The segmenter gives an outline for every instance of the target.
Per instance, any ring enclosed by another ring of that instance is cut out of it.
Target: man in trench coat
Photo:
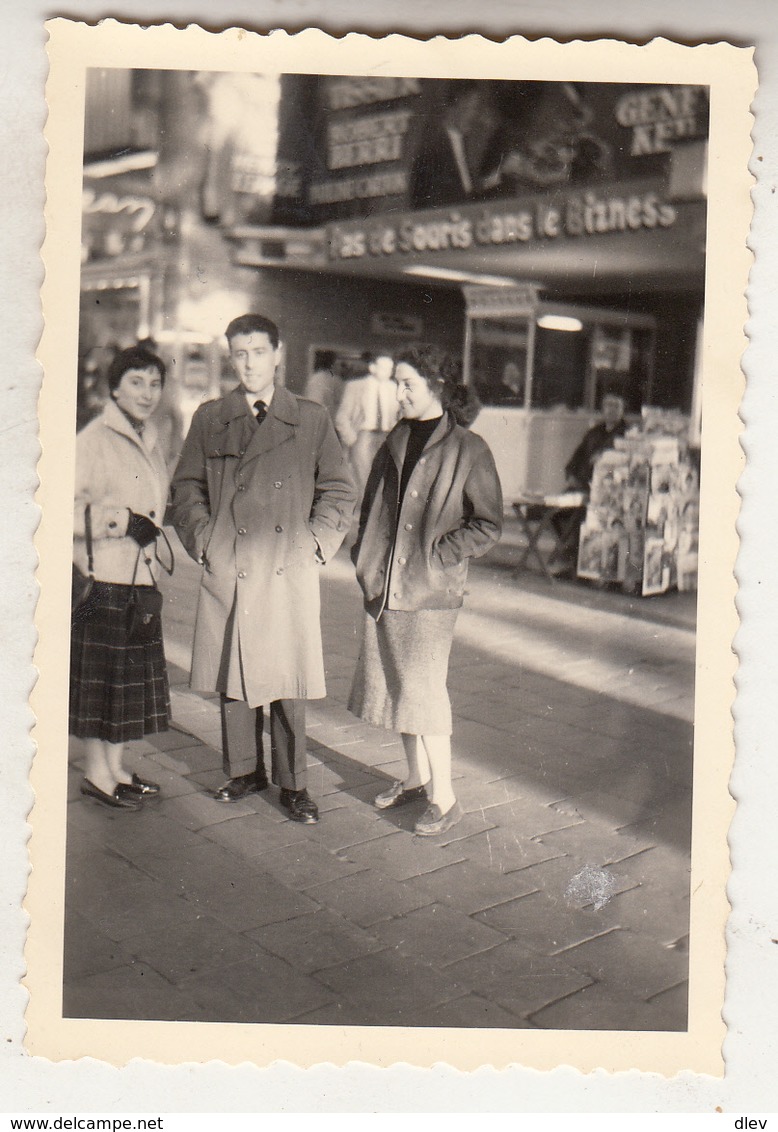
[[[252,313],[232,321],[226,331],[233,368],[242,384],[228,395],[200,407],[195,414],[172,483],[173,523],[186,550],[202,567],[192,658],[191,686],[196,690],[221,693],[224,769],[229,779],[214,795],[219,801],[231,802],[268,786],[262,749],[263,705],[270,705],[272,781],[281,788],[280,799],[294,821],[318,822],[318,809],[306,790],[305,700],[325,697],[318,568],[336,552],[349,528],[356,494],[327,409],[273,384],[280,355],[279,331],[272,321]]]

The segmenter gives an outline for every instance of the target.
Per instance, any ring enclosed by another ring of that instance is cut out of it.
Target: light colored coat
[[[352,553],[367,612],[377,619],[384,608],[408,611],[457,608],[463,604],[469,559],[485,554],[498,540],[502,531],[503,507],[500,484],[492,454],[485,441],[454,422],[450,415],[445,413],[429,439],[411,474],[398,516],[399,487],[410,426],[402,420],[392,431],[375,459],[365,492],[358,537]]]
[[[160,525],[163,521],[168,491],[168,475],[153,419],[147,422],[141,438],[112,399],[99,415],[76,436],[76,475],[74,521],[74,561],[85,575],[88,569],[85,536],[85,507],[91,503],[92,532],[95,575],[99,581],[130,584],[138,557],[139,545],[126,534],[130,510],[145,515]],[[147,585],[150,580],[148,570],[142,560],[138,567],[137,582]],[[156,563],[151,566],[156,575]]]
[[[277,386],[265,422],[258,428],[240,388],[196,411],[173,481],[173,522],[185,549],[203,567],[194,636],[191,687],[204,691],[219,691],[255,707],[280,699],[312,699],[325,697],[320,621],[319,565],[337,551],[349,528],[356,495],[328,411]]]
[[[342,442],[348,448],[352,448],[357,441],[360,432],[388,431],[396,424],[400,411],[397,396],[397,386],[391,379],[381,380],[371,375],[363,378],[349,381],[344,386],[340,404],[335,417],[335,425]]]

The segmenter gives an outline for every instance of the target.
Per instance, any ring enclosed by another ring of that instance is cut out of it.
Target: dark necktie
[[[268,407],[266,403],[262,400],[257,400],[254,404],[255,415],[258,425],[261,425],[267,415]]]

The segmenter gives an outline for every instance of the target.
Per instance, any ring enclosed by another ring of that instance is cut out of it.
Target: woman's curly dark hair
[[[461,364],[449,354],[433,344],[414,344],[403,349],[396,357],[396,364],[404,363],[411,367],[424,378],[435,395],[439,397],[443,408],[451,413],[457,423],[464,427],[470,427],[480,412],[481,405],[471,388],[461,382]]]

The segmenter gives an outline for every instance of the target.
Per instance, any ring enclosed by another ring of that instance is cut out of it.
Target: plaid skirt
[[[350,711],[372,725],[403,733],[419,735],[450,735],[452,730],[452,713],[446,684],[450,651],[459,608],[426,610],[412,612],[384,610],[378,621],[366,613],[364,618],[362,642],[348,705]]]
[[[84,739],[93,738],[120,744],[146,735],[167,730],[170,710],[169,686],[162,640],[140,645],[127,643],[126,608],[131,589],[130,585],[96,582],[92,594],[95,605],[94,614],[85,623],[72,626],[71,638],[69,732],[76,737]]]

